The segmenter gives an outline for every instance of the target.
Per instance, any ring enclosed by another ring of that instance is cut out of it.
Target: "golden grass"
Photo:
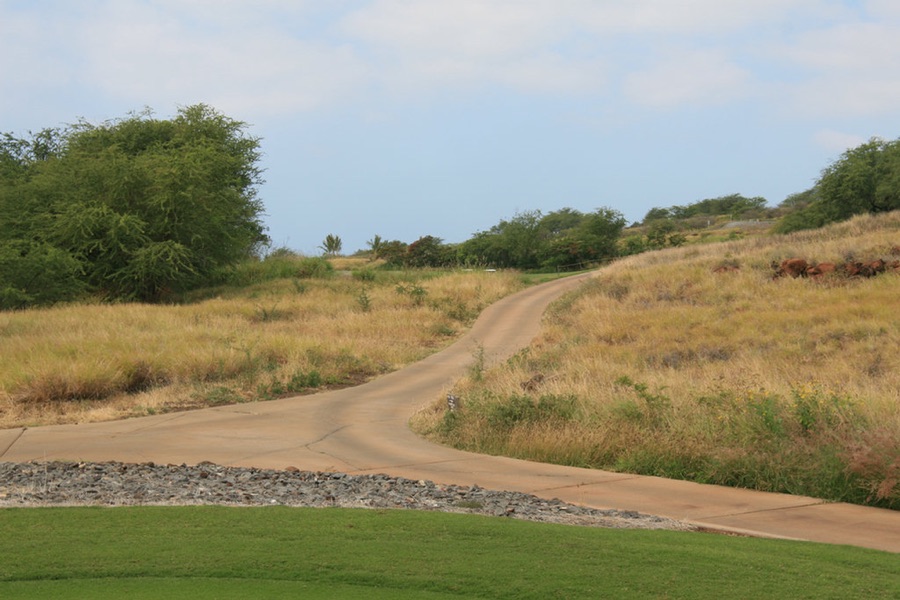
[[[900,505],[900,274],[888,273],[872,279],[772,279],[771,261],[796,256],[819,262],[887,258],[900,241],[900,213],[863,217],[819,231],[673,249],[629,257],[604,268],[595,279],[554,305],[540,337],[527,350],[503,367],[458,383],[454,392],[463,398],[463,411],[449,418],[440,402],[416,417],[415,428],[435,438],[465,448],[542,460],[679,477],[799,493],[832,494],[829,488],[862,487],[851,500]],[[575,397],[577,410],[567,418],[548,421],[521,407],[513,425],[501,418],[524,395],[535,405]],[[825,477],[849,480],[816,487],[807,480]],[[737,272],[712,273],[721,264],[739,265]]]
[[[523,286],[519,277],[511,273],[444,273],[402,274],[378,273],[376,279],[363,281],[339,274],[328,280],[279,280],[240,291],[226,290],[219,297],[188,305],[76,305],[38,310],[0,313],[0,427],[103,420],[285,395],[324,385],[351,385],[411,363],[445,345],[465,329],[482,308]],[[397,280],[424,290],[418,298],[397,292]]]
[[[340,271],[349,271],[362,269],[373,268],[383,265],[385,261],[380,259],[376,260],[367,257],[351,256],[349,257],[333,257],[327,259],[334,269]]]

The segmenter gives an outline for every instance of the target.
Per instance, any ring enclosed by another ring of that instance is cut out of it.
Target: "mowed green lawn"
[[[209,507],[134,507],[126,508],[49,508],[0,510],[0,599],[24,598],[191,598],[516,598],[811,598],[900,598],[900,555],[857,548],[690,533],[586,528],[465,515],[403,511],[333,509]]]

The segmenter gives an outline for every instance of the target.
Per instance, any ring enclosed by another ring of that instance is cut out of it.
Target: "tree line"
[[[444,244],[440,238],[425,235],[409,245],[398,240],[384,241],[378,236],[369,241],[369,254],[392,265],[410,267],[468,265],[529,270],[572,270],[603,262],[619,256],[684,244],[687,238],[682,231],[703,226],[709,218],[726,215],[734,219],[761,218],[771,213],[765,198],[731,195],[701,200],[688,205],[663,208],[651,208],[641,223],[632,224],[632,233],[624,237],[627,222],[619,211],[604,206],[588,214],[568,207],[544,214],[540,211],[520,212],[510,219],[505,219],[487,230],[475,233],[471,238],[459,244]],[[333,245],[333,240],[325,239],[322,249]]]
[[[762,197],[747,198],[738,193],[714,198],[706,199],[682,206],[677,205],[666,208],[652,208],[645,216],[642,224],[649,224],[656,221],[668,219],[685,220],[696,218],[704,219],[710,217],[726,215],[735,220],[750,218],[757,218],[766,212],[767,206],[767,200]]]
[[[587,214],[568,208],[544,214],[539,211],[523,212],[475,235],[461,244],[443,245],[439,238],[426,236],[409,245],[398,241],[384,242],[377,237],[369,244],[373,254],[393,264],[409,266],[444,266],[458,264],[476,264],[501,268],[538,269],[558,269],[577,268],[619,256],[684,244],[687,239],[683,231],[705,227],[715,219],[725,217],[731,220],[776,219],[774,233],[783,233],[820,227],[861,214],[900,210],[900,139],[892,141],[873,138],[866,143],[848,150],[824,169],[813,187],[788,197],[775,208],[769,207],[765,198],[733,194],[700,200],[690,204],[651,208],[641,222],[632,225],[630,234],[624,237],[625,220],[617,210],[602,208]]]
[[[260,140],[247,133],[247,126],[201,104],[180,109],[173,119],[155,119],[149,110],[97,125],[82,120],[67,127],[43,130],[20,139],[9,133],[0,135],[0,310],[45,305],[90,295],[104,300],[159,301],[183,291],[220,281],[229,268],[248,259],[259,260],[269,242],[262,220],[263,205],[256,192],[261,182]],[[473,266],[530,270],[575,270],[623,255],[685,243],[684,231],[723,216],[736,220],[779,216],[776,232],[818,227],[862,213],[900,209],[900,141],[874,139],[846,152],[824,170],[813,188],[789,197],[774,210],[761,198],[733,194],[682,205],[651,209],[627,238],[622,237],[627,222],[619,211],[605,207],[586,213],[568,207],[547,213],[525,210],[458,244],[447,244],[428,234],[411,243],[374,237],[369,243],[371,255],[397,267]],[[320,247],[329,256],[341,252],[341,238],[330,234]]]
[[[385,260],[390,265],[413,267],[473,266],[530,270],[573,270],[617,256],[617,243],[626,222],[621,212],[608,208],[600,208],[588,214],[568,207],[545,214],[540,211],[522,212],[507,220],[503,220],[486,231],[477,232],[470,239],[458,244],[444,244],[442,239],[430,235],[424,236],[409,244],[396,240],[386,241],[377,236],[369,241],[370,252],[376,258]]]

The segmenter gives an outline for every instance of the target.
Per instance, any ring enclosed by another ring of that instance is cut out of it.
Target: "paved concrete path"
[[[632,510],[684,520],[719,530],[850,545],[900,552],[900,512],[828,502],[812,498],[758,492],[649,477],[543,464],[458,451],[426,442],[408,430],[408,420],[415,411],[439,397],[472,365],[478,350],[483,349],[486,366],[508,358],[538,335],[542,314],[551,301],[581,284],[588,274],[531,287],[486,309],[469,333],[449,348],[407,368],[355,388],[261,403],[244,404],[104,423],[0,430],[0,461],[68,460],[174,463],[195,464],[204,460],[225,465],[282,469],[286,467],[352,473],[380,473],[438,482],[519,491],[594,507]]]

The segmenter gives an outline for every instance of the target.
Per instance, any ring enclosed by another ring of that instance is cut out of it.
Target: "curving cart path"
[[[483,349],[486,366],[504,360],[528,344],[539,332],[542,315],[550,302],[579,285],[589,274],[557,280],[524,290],[487,308],[466,335],[448,348],[420,362],[358,387],[273,401],[220,407],[113,422],[0,430],[0,461],[81,460],[194,464],[205,461],[226,465],[281,469],[291,466],[307,470],[336,471],[356,474],[379,473],[438,482],[519,491],[594,507],[632,510],[679,519],[716,530],[860,546],[900,553],[900,512],[825,501],[812,498],[760,492],[650,477],[544,464],[459,451],[427,442],[410,431],[407,421],[416,410],[444,394],[472,363],[479,348]]]

